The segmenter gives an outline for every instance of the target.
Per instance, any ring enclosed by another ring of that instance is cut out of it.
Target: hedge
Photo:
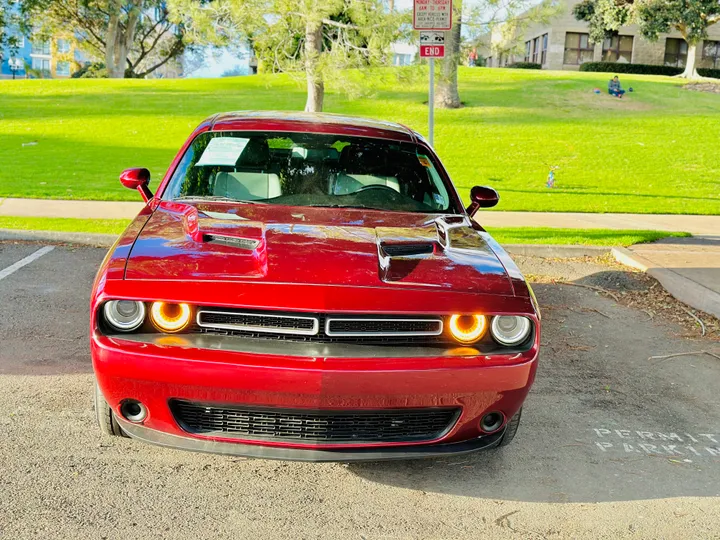
[[[508,68],[521,69],[535,69],[539,70],[542,68],[541,64],[530,62],[518,62],[507,65]]]
[[[682,73],[685,69],[677,67],[660,65],[655,65],[624,63],[600,62],[588,62],[580,65],[580,71],[638,74],[659,75],[673,76]],[[714,69],[698,68],[698,74],[702,76],[720,79],[720,69]]]

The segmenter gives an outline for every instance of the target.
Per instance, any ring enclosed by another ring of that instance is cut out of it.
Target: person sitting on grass
[[[622,88],[618,76],[616,75],[609,81],[608,88],[608,93],[615,97],[622,98],[625,92]]]

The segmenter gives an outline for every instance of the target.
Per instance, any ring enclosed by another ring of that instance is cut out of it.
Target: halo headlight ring
[[[189,304],[179,303],[154,302],[150,309],[150,319],[155,328],[164,333],[175,333],[180,332],[186,328],[190,323],[192,319],[192,309]]]
[[[448,322],[448,327],[453,338],[460,343],[466,345],[470,345],[479,341],[485,334],[488,328],[487,319],[484,315],[466,315],[456,314],[451,316]]]

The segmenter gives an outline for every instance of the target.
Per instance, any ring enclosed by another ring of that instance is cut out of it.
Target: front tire
[[[122,429],[117,421],[114,413],[102,394],[99,387],[96,382],[94,396],[94,405],[97,423],[101,431],[105,435],[110,436],[127,437],[127,435]]]
[[[522,411],[522,407],[511,419],[507,424],[504,434],[497,446],[502,447],[509,445],[514,438],[518,429],[520,422]]]

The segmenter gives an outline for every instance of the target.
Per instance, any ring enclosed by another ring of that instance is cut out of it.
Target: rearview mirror
[[[470,197],[471,203],[466,210],[471,217],[477,212],[479,208],[488,208],[497,205],[499,201],[499,196],[496,190],[492,188],[484,186],[474,186],[471,190]]]
[[[120,176],[120,180],[123,186],[130,189],[137,189],[146,203],[153,195],[148,186],[150,181],[150,171],[145,168],[128,168]]]

